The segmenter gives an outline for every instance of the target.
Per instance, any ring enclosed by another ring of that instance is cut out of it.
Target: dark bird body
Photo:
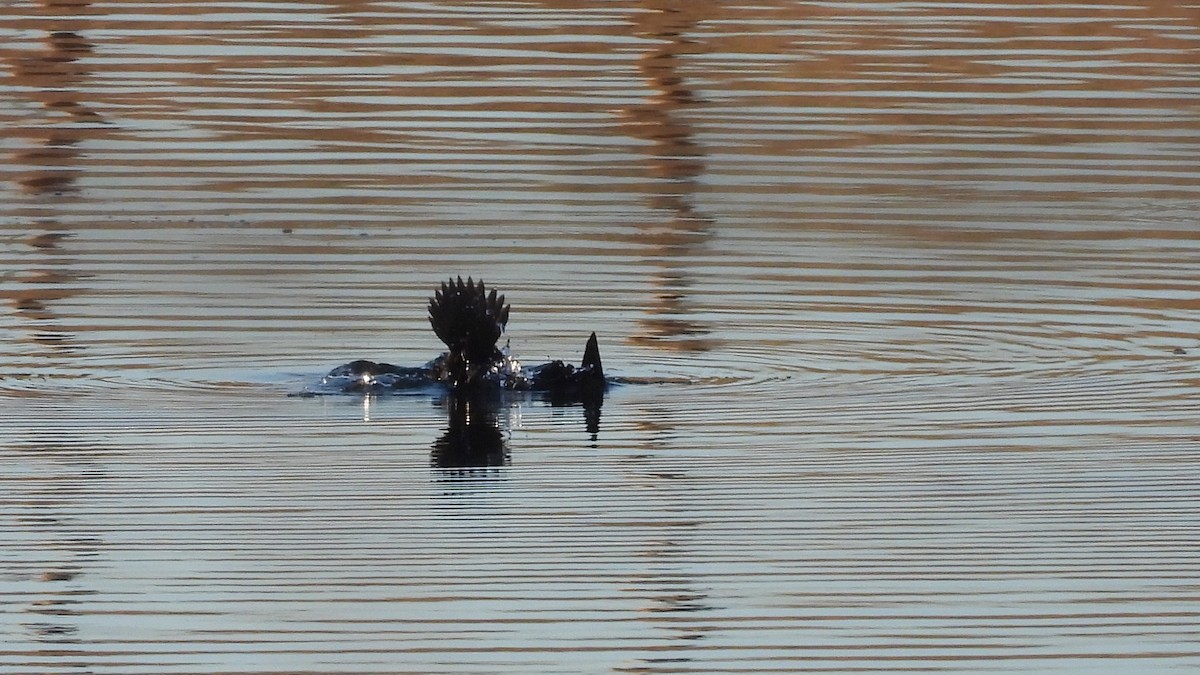
[[[555,396],[572,398],[602,393],[607,384],[602,367],[596,335],[592,333],[585,347],[581,365],[575,366],[558,360],[528,368],[523,367],[497,346],[509,318],[510,307],[495,289],[485,289],[484,282],[458,278],[442,283],[428,303],[429,320],[434,332],[448,350],[422,367],[404,367],[362,360],[354,361],[331,371],[324,380],[325,384],[339,386],[345,391],[409,388],[438,383],[458,393],[484,392],[492,390],[542,391]]]

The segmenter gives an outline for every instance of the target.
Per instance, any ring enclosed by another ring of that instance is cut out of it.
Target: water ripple
[[[1195,418],[1200,190],[1195,8],[1167,3],[660,3],[124,3],[9,2],[0,20],[0,155],[0,400],[0,576],[1,672],[698,672],[866,670],[992,672],[1196,670]],[[439,395],[287,397],[335,366],[357,358],[420,365],[441,350],[425,319],[426,296],[450,273],[483,277],[512,301],[511,348],[525,363],[578,358],[593,329],[616,385],[598,410],[523,397],[464,415]],[[449,450],[466,442],[497,451],[460,459]]]

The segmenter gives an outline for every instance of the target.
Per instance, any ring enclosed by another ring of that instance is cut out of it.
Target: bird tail
[[[592,377],[602,380],[604,376],[603,369],[596,334],[597,333],[593,332],[586,344],[581,365],[581,369],[590,369]]]

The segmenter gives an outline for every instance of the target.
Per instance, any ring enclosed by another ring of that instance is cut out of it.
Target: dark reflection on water
[[[438,469],[471,469],[504,466],[511,462],[511,454],[500,417],[515,404],[513,396],[525,396],[508,392],[477,392],[465,393],[449,392],[436,403],[446,412],[448,417],[447,427],[441,436],[434,442],[431,453],[431,464]],[[583,414],[585,427],[593,444],[597,442],[600,432],[601,411],[605,394],[603,390],[591,389],[572,392],[539,392],[528,395],[531,400],[543,402],[555,408],[580,408]]]
[[[601,388],[585,387],[579,390],[547,392],[539,392],[536,398],[544,401],[553,407],[566,408],[579,407],[582,411],[586,430],[593,445],[599,440],[602,410],[607,390]]]
[[[84,641],[79,624],[89,612],[88,603],[98,592],[89,580],[101,564],[106,544],[98,532],[87,526],[81,516],[96,489],[109,476],[93,455],[98,446],[76,442],[78,433],[70,431],[61,436],[49,433],[8,440],[11,451],[44,468],[36,483],[10,486],[20,490],[7,495],[9,513],[14,516],[15,539],[23,545],[31,545],[42,552],[37,561],[20,560],[0,573],[4,577],[19,576],[30,588],[16,614],[22,634],[49,651],[78,648]]]
[[[61,206],[74,202],[83,170],[78,161],[82,140],[96,137],[97,124],[105,123],[101,116],[90,108],[83,93],[90,71],[85,61],[95,48],[81,33],[87,21],[79,15],[87,13],[90,3],[84,1],[67,3],[45,2],[41,6],[48,19],[42,28],[42,49],[9,51],[4,55],[14,83],[55,122],[51,125],[13,125],[15,133],[28,136],[28,144],[17,146],[10,156],[12,166],[25,168],[14,180],[33,200],[13,214],[32,225],[23,242],[38,254],[29,257],[28,266],[18,274],[19,286],[6,294],[17,315],[21,317],[30,342],[41,347],[43,356],[52,360],[84,349],[52,308],[56,302],[72,298],[83,292],[82,275],[72,269],[71,259],[62,248],[73,234],[71,228],[57,221]]]
[[[644,225],[641,237],[650,245],[649,261],[653,269],[654,300],[647,312],[651,315],[638,321],[640,330],[630,337],[631,342],[684,351],[707,351],[713,347],[703,322],[695,318],[689,303],[691,280],[686,261],[703,252],[711,236],[712,219],[698,210],[695,203],[696,179],[705,172],[704,152],[687,118],[688,110],[697,104],[696,94],[688,85],[680,61],[703,47],[691,34],[699,23],[712,17],[709,3],[682,3],[669,0],[646,0],[644,10],[635,16],[635,32],[648,38],[653,47],[637,58],[638,71],[655,94],[647,102],[623,111],[630,136],[649,141],[652,152],[648,161],[648,177],[657,187],[648,198],[648,207],[665,215],[666,222],[652,221]]]
[[[510,454],[497,416],[498,408],[503,404],[496,396],[449,393],[441,403],[448,415],[448,425],[445,431],[433,445],[430,459],[433,466],[443,469],[459,469],[503,466],[510,462]]]

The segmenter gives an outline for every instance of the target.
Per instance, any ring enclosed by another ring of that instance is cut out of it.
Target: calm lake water
[[[1200,20],[1195,3],[589,2],[116,2],[7,0],[0,7],[0,673],[271,673],[1196,672],[1200,667]],[[443,395],[289,397],[354,357],[418,365],[440,352],[424,307],[438,282],[456,274],[486,279],[512,302],[511,349],[527,363],[577,358],[594,329],[609,373],[626,378],[595,411],[521,396],[457,417]],[[485,455],[455,454],[469,438]]]

